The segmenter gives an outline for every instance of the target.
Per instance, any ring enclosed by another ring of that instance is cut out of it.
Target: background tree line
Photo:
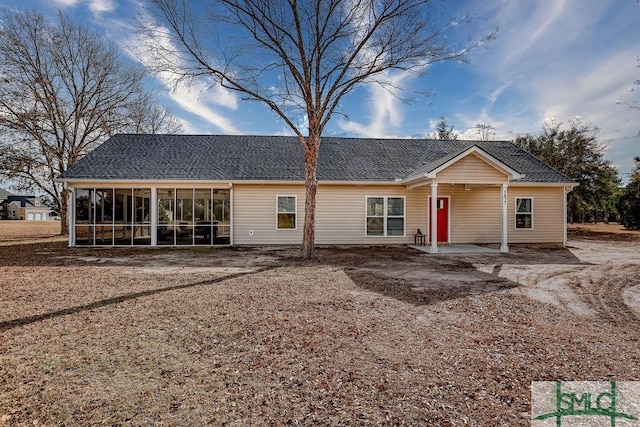
[[[626,227],[632,229],[640,229],[640,158],[636,158],[636,167],[626,186],[622,186],[617,170],[604,156],[604,146],[598,139],[598,129],[578,118],[565,123],[553,121],[547,122],[539,134],[518,136],[514,143],[548,164],[572,180],[578,182],[579,186],[569,193],[567,199],[567,213],[569,222],[619,221]]]

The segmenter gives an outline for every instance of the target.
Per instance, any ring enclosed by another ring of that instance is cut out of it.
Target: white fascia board
[[[230,186],[231,181],[227,180],[166,180],[133,180],[111,179],[65,179],[57,181],[66,183],[71,187],[79,187],[83,186],[96,187],[111,187],[115,188],[150,187],[170,186],[177,187],[216,187],[225,188]]]
[[[399,186],[405,184],[401,181],[341,181],[319,180],[317,185],[328,186],[326,185],[353,186],[378,186],[382,185],[389,186],[387,185]],[[305,185],[305,181],[266,180],[239,180],[235,181],[231,181],[235,185]]]
[[[405,179],[401,181],[402,184],[408,186],[408,187],[413,184],[414,187],[424,185],[431,182],[434,178],[433,174],[429,173],[425,173],[409,178]]]
[[[569,187],[572,189],[580,185],[579,183],[573,182],[509,182],[509,187]]]
[[[407,188],[408,189],[414,189],[423,186],[430,185],[433,180],[432,178],[428,178],[426,173],[423,175],[404,182],[403,183]]]
[[[198,180],[133,180],[111,179],[56,179],[56,182],[63,182],[72,187],[86,186],[97,187],[125,187],[129,188],[137,186],[152,187],[172,186],[179,187],[226,187],[236,185],[305,185],[305,181],[301,180]],[[389,185],[398,186],[405,184],[400,180],[393,181],[318,181],[318,185],[346,185],[369,186]]]

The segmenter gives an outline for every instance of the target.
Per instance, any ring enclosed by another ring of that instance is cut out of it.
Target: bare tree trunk
[[[69,190],[64,187],[61,193],[60,209],[61,235],[69,235],[69,229],[68,206],[68,200]]]
[[[305,185],[306,189],[305,208],[305,217],[303,231],[303,239],[301,249],[301,256],[306,259],[311,259],[314,255],[316,197],[318,183],[316,173],[318,157],[318,150],[320,142],[320,136],[311,134],[310,132],[305,150]]]

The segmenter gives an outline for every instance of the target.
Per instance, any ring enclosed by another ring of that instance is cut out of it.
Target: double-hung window
[[[515,201],[515,229],[533,229],[533,198],[529,197],[518,197]]]
[[[277,196],[277,219],[276,230],[293,230],[297,229],[296,213],[297,211],[297,196]]]
[[[405,236],[405,197],[372,196],[366,196],[366,236]]]

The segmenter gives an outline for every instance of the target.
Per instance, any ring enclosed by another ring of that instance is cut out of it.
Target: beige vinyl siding
[[[431,194],[430,185],[411,189],[396,185],[358,186],[321,184],[318,188],[316,214],[316,244],[402,244],[413,243],[413,235],[419,227],[424,233],[428,233],[428,199]],[[241,245],[264,244],[300,244],[302,240],[305,192],[304,185],[251,185],[235,184],[234,189],[234,244]],[[563,187],[513,187],[508,187],[508,243],[561,243],[563,239]],[[476,186],[466,191],[464,185],[438,184],[438,196],[450,196],[450,243],[499,243],[501,238],[501,189],[498,185]],[[366,196],[405,196],[405,236],[377,237],[366,236]],[[297,230],[276,230],[276,195],[297,195]],[[515,197],[534,197],[534,230],[515,230]],[[253,236],[248,235],[253,229]]]
[[[501,188],[497,186],[475,187],[470,190],[465,190],[465,185],[445,185],[439,184],[438,189],[438,196],[450,196],[450,240],[451,244],[460,243],[500,243],[502,222],[501,211]]]
[[[327,185],[320,186],[317,195],[316,230],[316,244],[396,244],[413,243],[416,229],[420,227],[424,233],[426,226],[426,186],[409,191],[403,186],[340,186]],[[405,236],[366,236],[366,196],[405,196]]]
[[[412,243],[417,228],[426,229],[426,208],[427,186],[410,191],[401,185],[374,186],[324,185],[320,184],[317,193],[316,222],[316,244],[399,244]],[[301,244],[304,218],[305,189],[303,185],[249,185],[235,184],[234,189],[234,244],[240,245],[263,244]],[[405,196],[405,236],[375,237],[366,236],[366,196]],[[276,219],[275,212],[276,195],[297,195],[297,230],[276,230],[275,223]],[[249,230],[253,230],[253,236],[249,235]]]
[[[563,207],[564,187],[529,187],[511,186],[508,190],[508,239],[509,243],[562,243],[564,235],[564,224]],[[533,229],[515,229],[515,201],[516,197],[533,197]]]
[[[263,244],[301,244],[304,218],[305,189],[304,185],[250,185],[236,184],[233,188],[233,208],[234,244],[242,245]],[[276,230],[276,196],[297,196],[296,217],[297,230]]]
[[[437,181],[443,183],[465,183],[470,184],[483,183],[501,183],[507,181],[507,176],[493,166],[489,164],[478,156],[472,153],[454,163],[437,174]]]
[[[507,223],[509,243],[563,243],[563,187],[529,187],[509,186],[508,190]],[[464,185],[440,185],[438,187],[438,196],[450,196],[450,240],[451,244],[460,243],[500,243],[502,222],[501,199],[501,188],[497,186],[474,187],[470,190],[466,190]],[[533,216],[534,226],[533,230],[515,229],[515,197],[533,197]]]

